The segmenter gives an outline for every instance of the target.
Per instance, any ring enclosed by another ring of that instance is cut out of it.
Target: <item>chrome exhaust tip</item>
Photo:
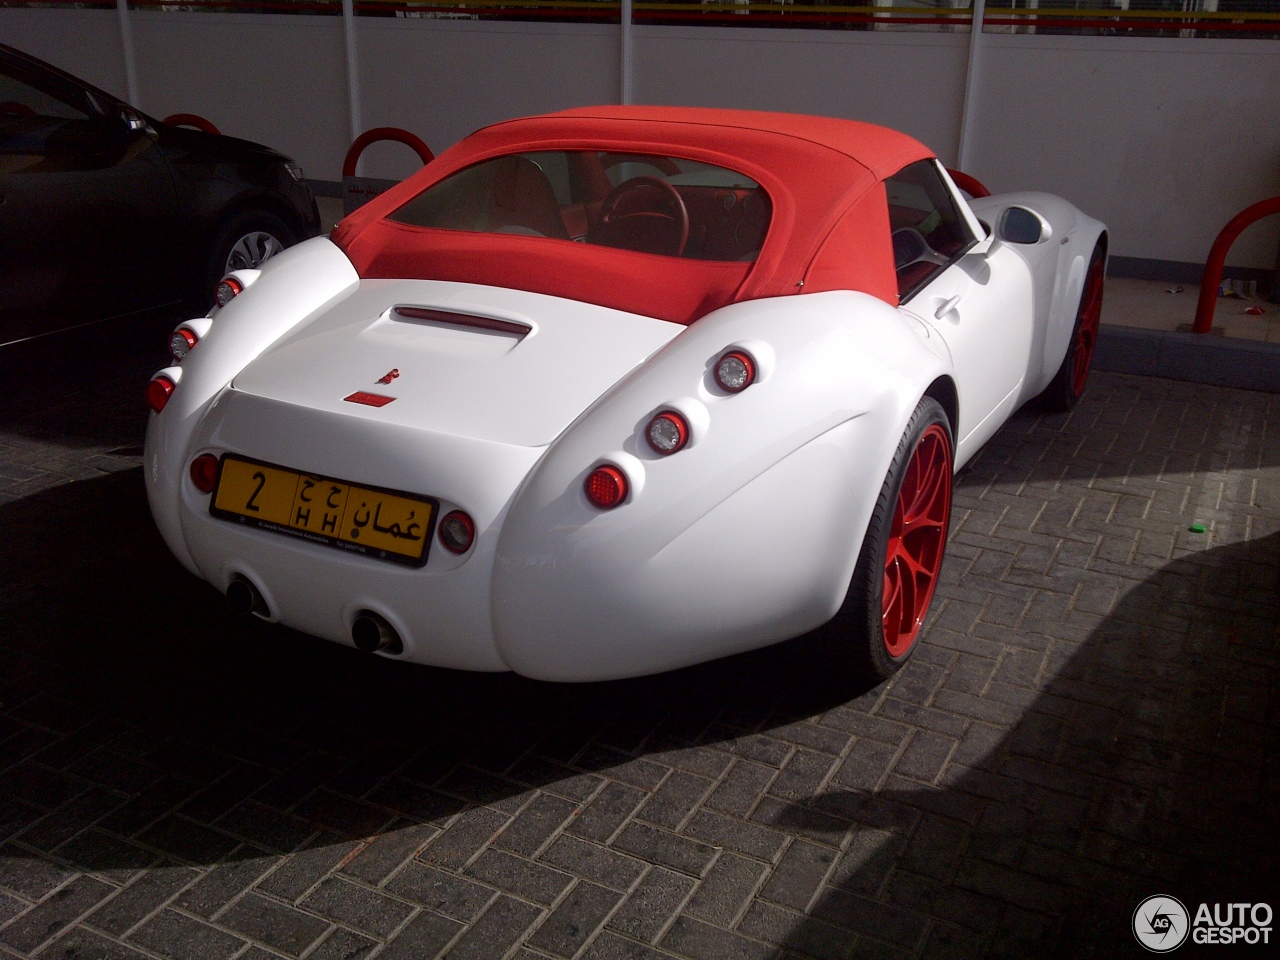
[[[378,614],[370,611],[362,611],[355,619],[352,628],[352,639],[357,649],[367,653],[381,652],[396,655],[403,652],[403,644],[394,627],[384,618]]]
[[[253,614],[264,617],[269,616],[269,610],[265,601],[258,589],[252,582],[242,575],[233,576],[226,590],[226,597],[231,611],[238,616],[247,616]]]

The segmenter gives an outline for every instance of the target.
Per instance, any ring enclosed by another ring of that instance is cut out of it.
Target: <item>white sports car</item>
[[[1030,397],[1065,410],[1082,394],[1097,333],[1107,241],[1104,225],[1048,193],[1007,194],[968,202],[930,150],[904,134],[839,119],[721,110],[605,107],[516,120],[478,131],[320,237],[224,279],[213,314],[181,325],[172,338],[175,361],[150,382],[145,474],[151,508],[163,538],[183,565],[224,592],[234,608],[379,655],[446,667],[578,682],[655,673],[769,644],[836,620],[851,664],[872,677],[888,677],[916,647],[944,557],[953,473]]]

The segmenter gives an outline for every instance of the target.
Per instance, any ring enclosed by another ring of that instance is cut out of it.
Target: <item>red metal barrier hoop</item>
[[[958,187],[966,192],[975,199],[992,196],[991,192],[976,178],[957,170],[948,169],[947,172]]]
[[[220,131],[214,124],[198,115],[186,113],[177,113],[162,119],[163,124],[175,126],[191,126],[209,134],[219,135]]]
[[[425,165],[434,159],[434,155],[425,142],[415,135],[400,128],[381,127],[368,130],[359,136],[351,145],[344,159],[342,173],[344,177],[354,176],[359,158],[365,148],[371,143],[384,140],[399,142],[407,145],[415,151]]]
[[[1238,214],[1223,228],[1212,245],[1204,270],[1193,328],[1193,333],[1210,333],[1220,284],[1227,254],[1232,245],[1244,229],[1266,216],[1280,213],[1280,195],[1255,203]]]

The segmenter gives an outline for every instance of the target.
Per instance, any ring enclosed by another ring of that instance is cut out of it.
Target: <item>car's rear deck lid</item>
[[[545,446],[610,386],[683,329],[679,325],[541,295],[489,287],[434,281],[363,281],[355,293],[262,355],[233,380],[235,390],[326,412],[429,429],[436,432],[525,446]]]

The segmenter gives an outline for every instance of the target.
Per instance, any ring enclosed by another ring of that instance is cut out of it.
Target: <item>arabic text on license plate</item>
[[[224,455],[210,511],[213,515],[390,561],[418,566],[425,563],[434,504],[428,501]]]

